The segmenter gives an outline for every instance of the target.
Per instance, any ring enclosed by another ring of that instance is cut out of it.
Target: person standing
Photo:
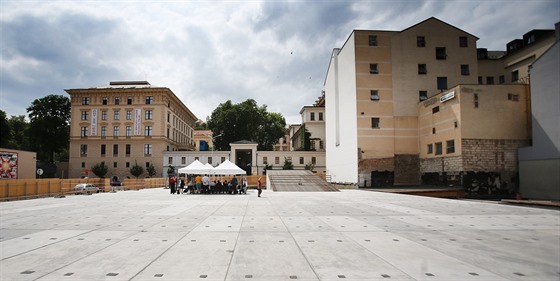
[[[201,179],[200,175],[197,175],[195,179],[195,189],[196,189],[195,193],[200,193],[200,191],[202,187],[202,177]]]
[[[246,177],[242,177],[242,190],[243,194],[246,194],[248,184],[247,179]]]
[[[175,177],[170,177],[169,182],[170,186],[170,190],[171,194],[175,194],[176,191],[175,182],[176,184]]]
[[[257,187],[258,191],[258,197],[261,197],[262,189],[262,184],[261,177],[258,178],[258,183]]]
[[[207,194],[209,193],[209,189],[210,181],[208,176],[206,175],[204,175],[204,178],[203,176],[202,181],[203,193]]]

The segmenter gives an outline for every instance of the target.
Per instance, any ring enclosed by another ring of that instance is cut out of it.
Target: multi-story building
[[[300,111],[300,113],[302,120],[301,126],[295,130],[291,136],[293,146],[291,150],[301,150],[318,151],[325,152],[325,121],[324,114],[325,116],[324,95],[311,106],[304,106]],[[306,149],[306,142],[308,146]]]
[[[194,133],[194,140],[197,152],[198,151],[202,151],[215,149],[213,147],[213,134],[211,130],[195,130]]]
[[[526,74],[529,65],[552,44],[549,31],[532,31],[523,36],[531,45],[524,50],[508,48],[507,52],[496,52],[476,49],[477,37],[433,17],[401,31],[354,30],[341,48],[333,50],[324,86],[326,101],[326,156],[327,174],[333,182],[357,183],[361,186],[371,186],[373,182],[383,181],[387,184],[402,185],[416,185],[422,183],[424,157],[431,157],[421,154],[425,146],[421,143],[423,131],[419,104],[454,87],[460,91],[460,85],[495,84],[527,84]],[[488,139],[506,140],[512,137],[498,128],[480,126],[488,130],[503,132],[504,136],[494,136]],[[502,88],[484,88],[485,95],[502,96]],[[522,119],[528,116],[527,110],[515,113]],[[529,93],[518,93],[515,97],[524,98]],[[530,124],[520,126],[525,130],[530,130]]]
[[[163,160],[163,151],[195,150],[194,133],[193,127],[197,118],[177,97],[169,88],[154,86],[145,81],[126,81],[122,82],[112,82],[107,86],[88,88],[70,89],[64,90],[71,96],[71,113],[69,163],[69,177],[87,176],[90,172],[92,166],[103,161],[110,168],[107,177],[116,176],[120,178],[130,176],[129,169],[136,164],[146,167],[153,165],[156,170],[156,176],[163,176],[162,166],[158,165]]]

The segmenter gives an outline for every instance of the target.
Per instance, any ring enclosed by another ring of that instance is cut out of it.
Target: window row
[[[424,36],[417,36],[416,39],[416,43],[417,47],[423,48],[426,47],[426,42],[427,44],[426,37]],[[468,38],[465,36],[459,36],[458,39],[458,43],[459,47],[463,48],[468,47]],[[369,35],[368,40],[368,45],[371,46],[378,46],[378,40],[377,35]]]
[[[87,157],[88,155],[88,145],[86,144],[81,144],[80,147],[80,156],[83,157]],[[144,155],[148,156],[152,154],[152,148],[153,148],[152,144],[144,144]],[[100,154],[98,154],[102,157],[106,157],[108,148],[106,144],[101,144],[100,149]],[[112,149],[112,153],[113,157],[118,157],[119,155],[119,144],[113,144]],[[131,155],[132,144],[125,144],[125,151],[124,155],[128,157]]]
[[[149,137],[153,136],[153,126],[144,126],[144,136]],[[82,126],[81,129],[80,136],[83,137],[88,137],[89,135],[89,127],[85,126]],[[120,136],[120,126],[113,126],[113,132],[112,137],[116,137]],[[131,137],[132,135],[132,126],[125,126],[125,136],[127,137]],[[101,126],[100,129],[100,136],[103,137],[107,137],[107,126]]]
[[[427,147],[427,154],[442,155],[443,153],[443,143],[441,142],[437,142],[434,144],[428,144]],[[445,142],[446,146],[446,154],[450,154],[455,153],[455,141],[453,140],[448,140]],[[435,154],[434,151],[434,145],[435,147]]]
[[[153,96],[146,96],[145,99],[145,104],[153,104],[154,100]],[[90,103],[90,97],[82,97],[82,105],[89,105]],[[121,98],[117,96],[116,98],[115,96],[113,101],[114,105],[120,105],[121,101]],[[133,103],[133,97],[128,95],[126,103],[128,105],[132,105]],[[102,97],[102,105],[108,105],[108,98],[106,97]]]
[[[274,157],[274,165],[281,165],[284,164],[280,162],[280,157]],[[299,164],[301,165],[305,165],[305,157],[299,157]],[[311,157],[310,163],[309,161],[308,164],[311,163],[312,165],[316,165],[317,161],[316,162],[316,157]],[[263,163],[264,165],[268,165],[268,157],[263,157]],[[292,158],[290,157],[286,157],[286,160],[290,162],[292,162]]]
[[[517,82],[520,80],[519,77],[519,71],[517,70],[511,72],[511,82]],[[495,84],[495,81],[493,76],[486,76],[486,84],[490,85]],[[499,78],[498,81],[499,84],[504,84],[506,80],[505,75],[499,75],[498,78]],[[484,77],[480,76],[478,78],[478,83],[480,84],[484,84]]]
[[[460,71],[461,75],[466,76],[470,75],[470,68],[468,64],[461,64],[460,67]],[[421,75],[425,75],[428,73],[428,69],[426,64],[418,64],[418,74]]]
[[[153,120],[153,110],[145,110],[144,113],[144,119],[147,120]],[[81,114],[81,121],[85,121],[89,120],[89,115],[90,115],[89,111],[82,111]],[[102,110],[101,113],[101,120],[107,120],[107,118],[108,114],[106,110]],[[116,120],[120,120],[120,111],[114,111],[113,114],[113,119]],[[132,110],[127,110],[126,113],[126,120],[132,120]]]
[[[125,168],[131,168],[131,163],[129,162],[125,162]],[[147,168],[153,164],[150,162],[146,162],[145,165],[146,169]],[[81,162],[81,168],[86,168],[86,162]],[[118,168],[118,162],[113,162],[113,168]]]
[[[318,121],[322,121],[324,120],[324,116],[323,112],[318,112]],[[310,112],[310,121],[315,121],[315,112]]]

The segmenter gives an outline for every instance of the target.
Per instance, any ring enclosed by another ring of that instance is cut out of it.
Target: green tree
[[[234,104],[229,100],[219,105],[212,113],[211,117],[207,123],[210,130],[212,130],[214,136],[219,136],[214,138],[214,147],[218,150],[230,150],[229,143],[235,142],[241,140],[248,140],[258,143],[258,149],[264,151],[271,150],[278,139],[284,136],[286,124],[284,117],[278,113],[268,113],[266,105],[258,106],[255,100],[249,99],[238,104]]]
[[[157,173],[155,168],[151,162],[150,165],[146,168],[147,174],[148,172],[149,177],[152,177],[156,175],[156,173]]]
[[[293,166],[294,167],[292,162],[286,157],[285,158],[284,164],[283,166],[283,170],[293,170]]]
[[[3,110],[0,110],[0,147],[7,147],[8,144],[11,137],[11,130],[6,114]]]
[[[39,159],[44,160],[53,161],[53,153],[60,152],[66,148],[68,148],[69,140],[70,104],[70,98],[60,95],[49,95],[43,98],[34,100],[31,106],[27,108],[28,116],[30,118],[29,137],[34,140],[42,140],[40,141],[35,141],[31,143],[32,148],[36,151]]]
[[[28,133],[29,124],[26,120],[24,115],[20,115],[18,116],[12,116],[8,119],[8,123],[10,128],[10,134],[8,142],[6,148],[21,150],[31,150],[29,138]]]
[[[137,164],[136,160],[135,163],[129,170],[131,174],[132,175],[137,179],[144,171],[143,167]]]
[[[175,174],[175,170],[173,166],[169,165],[167,171],[168,176],[174,176]]]
[[[207,123],[200,120],[199,119],[196,123],[195,121],[195,128],[193,129],[198,130],[209,130],[208,125]]]
[[[95,175],[100,178],[104,178],[105,176],[108,172],[108,166],[104,164],[106,163],[103,161],[100,163],[96,163],[91,169],[91,170],[93,173]]]

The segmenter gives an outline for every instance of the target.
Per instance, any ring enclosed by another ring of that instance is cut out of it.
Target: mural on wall
[[[17,171],[18,157],[17,153],[11,152],[0,151],[1,168],[0,169],[0,178],[3,179],[17,179]]]

